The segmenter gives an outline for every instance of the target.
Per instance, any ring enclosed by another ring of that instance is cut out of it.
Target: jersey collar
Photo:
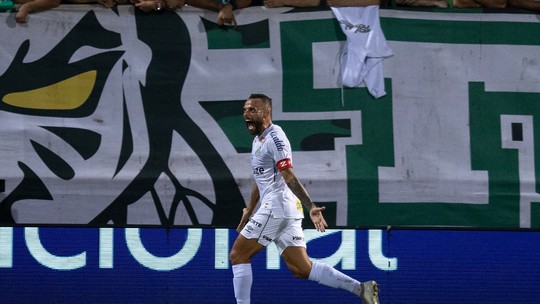
[[[271,130],[272,128],[273,130],[274,125],[272,124],[266,128],[261,135],[257,136],[257,139],[262,142],[263,141],[265,140],[266,136]]]

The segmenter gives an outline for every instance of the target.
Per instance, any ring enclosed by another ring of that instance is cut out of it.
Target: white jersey
[[[300,201],[292,192],[285,182],[278,168],[279,164],[286,162],[292,165],[291,147],[287,137],[280,126],[273,124],[260,135],[254,138],[252,146],[251,161],[254,178],[260,193],[260,205],[258,213],[272,214],[276,218],[303,218],[303,209]]]
[[[338,21],[341,28],[347,39],[341,52],[341,80],[343,85],[347,87],[355,87],[364,82],[370,94],[376,98],[386,95],[382,66],[382,60],[393,55],[392,51],[388,45],[380,24],[379,15],[379,5],[372,5],[365,7],[330,7]]]

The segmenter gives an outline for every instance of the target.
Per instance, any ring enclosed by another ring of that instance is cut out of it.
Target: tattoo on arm
[[[286,182],[288,186],[291,190],[300,200],[305,207],[309,210],[316,206],[312,203],[311,199],[308,194],[304,187],[295,175],[291,175],[286,181]]]

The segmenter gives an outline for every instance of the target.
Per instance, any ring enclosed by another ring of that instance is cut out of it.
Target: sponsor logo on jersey
[[[277,134],[278,133],[274,131],[270,133],[270,134],[275,144],[278,151],[283,151],[283,150],[285,146],[284,142],[278,138]]]
[[[253,169],[253,175],[262,175],[264,172],[264,168],[262,167],[256,167],[254,168]]]

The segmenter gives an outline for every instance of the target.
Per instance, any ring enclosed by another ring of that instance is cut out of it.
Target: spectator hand
[[[285,6],[285,4],[283,0],[264,0],[263,4],[264,4],[265,7],[270,8],[274,8],[281,7]]]
[[[163,4],[160,0],[156,1],[152,0],[135,0],[134,4],[135,6],[136,7],[147,13],[151,11],[158,10],[160,9]]]
[[[217,22],[218,26],[229,25],[236,27],[237,25],[233,12],[233,6],[228,3],[223,5],[220,9],[218,14],[216,24]]]
[[[110,8],[114,7],[116,3],[115,2],[114,0],[97,0],[97,2],[100,6],[101,5],[106,8]]]
[[[174,10],[173,11],[178,9],[181,10],[185,5],[185,0],[165,0],[165,3],[167,7],[167,9],[172,10]]]
[[[26,23],[27,21],[28,16],[29,12],[25,4],[23,4],[18,10],[16,14],[15,15],[16,22],[21,23]]]

